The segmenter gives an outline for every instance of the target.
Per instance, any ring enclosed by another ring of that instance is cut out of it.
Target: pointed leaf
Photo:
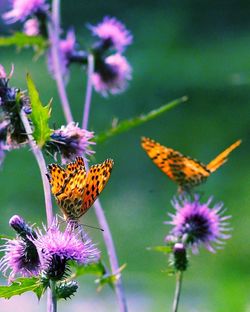
[[[43,285],[39,279],[40,278],[33,277],[29,278],[20,278],[15,280],[11,285],[7,286],[0,286],[0,298],[3,298],[8,299],[16,295],[20,295],[28,291],[33,291],[37,296],[39,300],[44,291],[44,289]]]
[[[62,299],[69,299],[73,296],[74,296],[78,288],[78,285],[76,281],[63,281],[56,284],[55,291],[57,299],[57,300]]]
[[[97,263],[93,263],[86,265],[73,265],[75,269],[74,276],[74,278],[83,275],[88,274],[92,274],[98,276],[102,276],[107,273],[104,265],[101,261]]]
[[[39,94],[33,81],[30,75],[28,73],[27,75],[27,79],[28,91],[30,99],[31,104],[32,112],[30,115],[31,120],[33,124],[34,128],[33,136],[37,144],[40,148],[43,147],[46,142],[50,140],[51,129],[49,127],[49,120],[51,113],[51,107],[50,102],[47,106],[43,106],[40,100]]]
[[[115,274],[106,274],[97,279],[96,282],[98,284],[97,291],[99,291],[107,284],[113,289],[114,289],[114,285],[120,277],[121,273],[124,269],[126,266],[126,264],[123,264],[118,270]]]
[[[13,45],[21,49],[27,47],[33,47],[35,51],[36,51],[40,54],[47,48],[48,44],[46,40],[41,36],[40,35],[36,36],[29,36],[21,32],[17,32],[12,35],[13,36],[5,37],[0,37],[0,46],[13,46]]]
[[[14,238],[10,236],[5,234],[0,234],[0,239],[12,239]]]
[[[175,100],[147,113],[137,117],[119,122],[118,124],[107,131],[96,136],[95,139],[96,143],[102,143],[113,136],[127,131],[148,121],[157,117],[163,113],[164,113],[170,110],[180,104],[188,100],[186,99],[189,99],[185,96],[183,97]]]
[[[166,253],[168,254],[172,252],[173,250],[172,246],[166,245],[168,246],[157,246],[149,247],[146,249],[155,251],[159,252]]]

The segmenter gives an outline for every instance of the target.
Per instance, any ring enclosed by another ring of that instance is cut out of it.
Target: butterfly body
[[[172,149],[164,146],[157,142],[151,139],[143,137],[141,143],[143,148],[152,160],[168,177],[179,185],[180,189],[187,191],[205,181],[210,175],[213,172],[219,168],[223,163],[227,161],[227,157],[231,151],[237,147],[241,142],[240,140],[237,141],[219,155],[207,165],[204,164],[197,160],[190,157],[184,155],[179,152]]]
[[[67,164],[66,168],[63,168],[56,164],[52,164],[47,167],[49,172],[48,176],[51,187],[51,192],[55,197],[58,204],[63,213],[66,220],[78,220],[81,216],[87,212],[104,188],[110,176],[113,166],[113,160],[109,159],[100,164],[91,166],[88,172],[86,172],[83,159],[82,157],[77,157],[74,162]]]

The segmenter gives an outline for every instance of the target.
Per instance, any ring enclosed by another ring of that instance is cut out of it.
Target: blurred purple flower
[[[91,32],[92,30],[93,35],[98,36],[103,42],[103,46],[111,47],[116,49],[120,53],[124,51],[125,47],[131,44],[133,39],[132,35],[131,34],[122,23],[115,18],[111,18],[106,16],[107,17],[104,17],[103,21],[95,26],[90,26]]]
[[[28,17],[33,14],[47,11],[49,7],[45,2],[47,1],[45,0],[11,0],[12,8],[10,11],[3,14],[3,18],[5,19],[7,23],[14,23],[18,21],[23,21]]]
[[[127,88],[128,82],[131,78],[132,69],[125,57],[117,53],[118,54],[111,55],[106,58],[103,63],[98,66],[92,76],[92,82],[94,87],[96,91],[100,93],[104,96],[108,96],[108,93],[115,94],[121,93]]]
[[[0,269],[5,275],[8,270],[11,270],[9,277],[9,283],[13,280],[16,274],[18,274],[24,277],[35,276],[39,274],[40,270],[40,261],[37,249],[33,242],[31,241],[32,233],[35,235],[32,229],[21,217],[17,216],[13,216],[10,220],[9,224],[17,231],[18,235],[15,239],[3,239],[6,241],[5,245],[1,246],[0,251],[5,252],[5,254],[0,262]]]
[[[57,280],[61,279],[67,272],[67,262],[70,260],[76,261],[79,264],[86,264],[98,261],[100,256],[100,252],[94,245],[90,239],[86,236],[82,238],[81,236],[82,232],[75,230],[75,224],[69,222],[64,232],[60,232],[59,225],[56,218],[53,223],[48,230],[45,228],[46,233],[44,235],[41,230],[37,230],[37,238],[33,240],[34,244],[36,245],[37,249],[41,251],[41,256],[43,260],[43,269],[46,273],[49,278]]]
[[[169,237],[177,237],[183,241],[187,246],[191,246],[194,253],[198,253],[198,245],[204,244],[207,249],[212,252],[216,252],[211,243],[223,244],[222,239],[228,239],[232,236],[223,232],[229,231],[227,220],[231,217],[229,216],[222,216],[225,210],[226,209],[222,209],[223,205],[222,203],[218,203],[212,209],[209,206],[213,198],[210,198],[207,203],[199,203],[199,195],[195,195],[193,201],[185,198],[174,199],[172,203],[176,210],[176,214],[169,214],[172,218],[172,220],[166,223],[174,226],[166,240],[169,241]]]
[[[83,129],[79,128],[77,123],[71,122],[67,126],[63,126],[59,129],[53,131],[51,135],[51,140],[48,144],[48,150],[52,149],[52,153],[57,154],[55,153],[60,152],[62,157],[62,163],[66,163],[66,162],[74,160],[76,156],[90,155],[95,152],[88,147],[92,144],[96,144],[90,140],[94,137],[94,133]]]
[[[68,71],[68,67],[70,63],[70,59],[75,50],[76,40],[75,33],[73,29],[69,29],[67,33],[66,38],[62,40],[60,40],[59,47],[60,59],[60,63],[62,74],[64,78],[67,78]],[[48,57],[48,66],[49,70],[54,77],[53,59],[52,61],[52,59],[51,50],[49,50]]]
[[[39,22],[37,18],[33,18],[29,19],[25,22],[23,30],[26,35],[31,36],[37,36],[39,33],[40,32],[39,27]]]
[[[4,67],[0,64],[0,79],[6,79],[7,77]]]

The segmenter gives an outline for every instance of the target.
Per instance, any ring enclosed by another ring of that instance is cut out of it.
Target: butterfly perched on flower
[[[51,187],[51,191],[55,198],[66,220],[77,220],[88,211],[104,188],[110,177],[114,162],[112,159],[107,159],[102,163],[91,166],[88,172],[86,172],[83,157],[76,157],[75,161],[67,164],[65,168],[63,168],[56,164],[52,164],[48,165],[48,169],[49,173],[47,175]]]
[[[187,156],[182,155],[181,153],[170,148],[164,146],[149,138],[142,137],[141,144],[143,148],[152,160],[168,177],[179,185],[180,191],[187,191],[205,181],[210,174],[219,168],[223,164],[227,161],[227,157],[230,153],[230,152],[236,148],[241,144],[241,140],[239,140],[234,143],[226,149],[207,165],[200,162]]]

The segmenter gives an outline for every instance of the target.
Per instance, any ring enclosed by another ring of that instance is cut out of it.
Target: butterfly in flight
[[[48,165],[48,172],[47,176],[51,187],[51,191],[55,198],[66,220],[73,220],[77,221],[81,216],[85,214],[92,205],[104,188],[110,177],[114,162],[112,159],[107,159],[102,163],[91,166],[88,172],[86,172],[83,157],[76,157],[75,161],[67,164],[65,168],[63,168],[56,164],[52,164]]]
[[[170,148],[164,146],[149,138],[142,137],[141,143],[142,147],[155,164],[165,173],[168,177],[179,185],[179,191],[190,191],[191,188],[198,185],[203,182],[209,177],[211,173],[215,171],[223,164],[227,161],[227,157],[230,153],[230,152],[236,148],[241,144],[241,140],[237,141],[230,146],[221,153],[207,165],[200,162],[187,156],[182,155],[181,153]]]

